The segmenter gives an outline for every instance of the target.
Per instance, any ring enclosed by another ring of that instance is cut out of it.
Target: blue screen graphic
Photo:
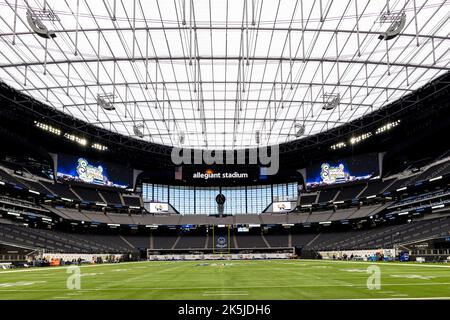
[[[340,160],[329,161],[325,161],[317,165],[307,168],[306,173],[306,184],[307,188],[313,188],[321,186],[368,179],[377,175],[379,175],[379,171],[378,154],[369,154]]]
[[[132,183],[132,170],[122,166],[104,162],[97,161],[81,156],[74,156],[58,154],[57,175],[58,180],[69,182],[78,182],[106,186],[122,188],[128,188]]]

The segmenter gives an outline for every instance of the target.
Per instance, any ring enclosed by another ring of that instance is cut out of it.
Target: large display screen
[[[58,154],[56,171],[58,180],[71,182],[72,181],[98,185],[125,188],[131,187],[133,176],[132,170],[123,166],[101,161],[97,161],[83,156],[75,156],[62,154]]]
[[[273,205],[273,212],[287,212],[291,210],[291,202],[274,202]]]
[[[169,207],[167,203],[158,203],[152,202],[150,203],[149,204],[149,212],[152,213],[168,213],[169,211]]]
[[[340,160],[326,161],[310,167],[306,169],[306,184],[307,188],[314,188],[320,186],[368,179],[375,176],[379,175],[379,170],[380,172],[378,154],[375,153],[371,154],[361,155]]]

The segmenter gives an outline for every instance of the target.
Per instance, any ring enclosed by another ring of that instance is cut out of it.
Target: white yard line
[[[242,293],[220,293],[208,294],[204,293],[203,296],[225,296],[229,295],[236,296],[247,296],[250,294]]]
[[[212,293],[210,294],[215,293],[248,293],[248,291],[229,291],[223,290],[220,290],[216,291],[206,291],[203,293],[209,293],[207,294]]]
[[[218,287],[161,287],[157,288],[153,287],[142,287],[126,288],[122,287],[120,288],[104,288],[82,289],[77,291],[81,292],[100,291],[128,291],[151,290],[164,290],[168,291],[173,290],[191,290],[210,289],[214,289]],[[366,285],[362,285],[332,284],[311,284],[309,285],[302,285],[288,286],[284,285],[276,286],[256,286],[234,287],[226,287],[223,289],[230,289],[228,290],[239,289],[259,289],[266,288],[264,289],[277,288],[294,288],[317,287],[343,287],[366,288]],[[383,284],[382,287],[397,286],[432,286],[449,285],[450,287],[450,282],[437,282],[435,283],[397,283]],[[13,289],[9,290],[5,289],[0,289],[0,292],[37,292],[54,291],[58,292],[68,290],[66,289],[25,289],[27,290]]]
[[[304,262],[310,263],[314,263],[318,264],[323,263],[340,263],[365,264],[371,265],[375,264],[385,266],[405,266],[414,267],[437,268],[450,268],[450,265],[437,265],[405,263],[383,262],[350,261],[330,260],[318,260],[300,259],[294,262],[282,262],[279,260],[259,260],[262,261],[279,264],[288,264],[300,266],[308,265]],[[193,263],[194,261],[137,261],[139,262],[124,262],[117,264],[103,264],[83,265],[79,266],[82,268],[99,267],[106,267],[116,265],[139,264],[146,264],[150,267],[168,265],[173,265],[180,262]],[[65,269],[70,266],[62,266],[58,267],[35,267],[28,269],[12,270],[4,271],[0,271],[0,274],[14,273],[25,272],[34,272]],[[247,260],[243,260],[239,262],[243,265],[252,264],[252,261],[241,263]],[[195,261],[195,264],[200,262],[202,261]],[[209,261],[208,259],[203,261]]]
[[[8,271],[0,271],[0,274],[12,273],[25,272],[46,271],[58,270],[65,269],[71,266],[72,265],[66,265],[68,266],[50,267],[33,267],[29,269],[12,270]],[[132,262],[110,263],[101,264],[83,265],[80,266],[80,268],[100,267],[119,266],[129,264],[138,264],[149,263],[149,261],[136,261]],[[160,264],[156,266],[162,266],[162,264]]]
[[[340,300],[450,300],[450,296],[446,297],[416,297],[398,298],[377,298],[359,299],[337,299]]]

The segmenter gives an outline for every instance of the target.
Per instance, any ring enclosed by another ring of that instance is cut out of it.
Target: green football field
[[[228,299],[412,299],[450,299],[450,265],[440,264],[386,263],[350,262],[311,260],[272,260],[268,261],[207,261],[143,262],[102,265],[87,265],[80,268],[80,289],[67,289],[67,279],[72,274],[67,273],[67,267],[42,268],[0,271],[0,299],[48,299],[52,300],[85,299]],[[367,268],[374,265],[378,266],[380,273],[379,288],[373,273],[367,273]],[[369,276],[372,289],[368,288],[367,284]]]

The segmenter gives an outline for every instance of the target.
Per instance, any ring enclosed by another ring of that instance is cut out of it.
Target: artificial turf
[[[285,300],[310,299],[409,299],[413,298],[436,299],[450,299],[450,264],[375,263],[313,260],[274,260],[258,261],[179,261],[167,262],[159,261],[81,266],[80,290],[67,289],[67,279],[71,274],[67,273],[67,267],[56,267],[8,270],[0,271],[0,299],[47,299],[52,300],[91,299],[169,299],[173,300],[210,299],[281,299]],[[367,280],[370,275],[366,271],[370,265],[377,265],[381,272],[380,288],[370,290],[367,286]]]

